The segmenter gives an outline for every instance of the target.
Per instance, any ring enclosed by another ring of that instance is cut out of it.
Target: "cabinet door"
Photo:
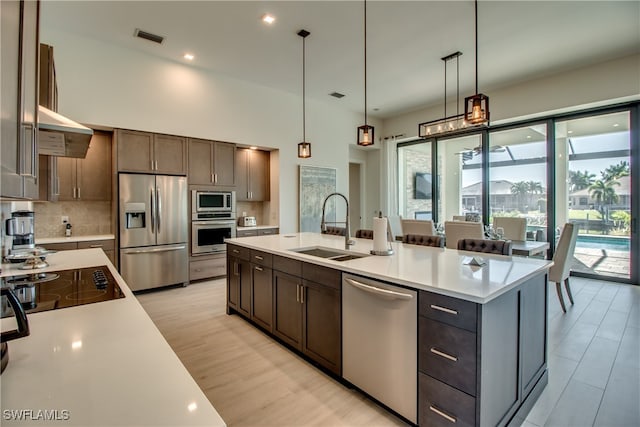
[[[213,157],[213,162],[214,184],[218,186],[233,186],[235,182],[235,154],[236,152],[234,144],[219,142],[215,142],[213,146],[214,150]]]
[[[187,142],[186,138],[169,135],[154,134],[154,172],[157,173],[181,175],[186,175],[187,171]]]
[[[111,195],[112,174],[111,159],[111,135],[107,133],[95,132],[90,142],[90,145],[85,158],[77,160],[77,170],[76,183],[77,191],[76,198],[85,201],[111,201]]]
[[[310,357],[323,366],[337,374],[341,375],[341,294],[340,290],[305,280],[302,294],[303,306],[303,353]]]
[[[56,161],[57,163],[56,174],[58,201],[72,201],[76,199],[76,172],[77,160],[74,158],[58,157]]]
[[[301,279],[295,276],[278,271],[274,271],[273,278],[273,294],[274,306],[273,311],[274,315],[273,330],[274,335],[278,337],[290,345],[301,351],[302,335],[302,307],[300,295],[301,289]]]
[[[261,150],[249,150],[248,156],[249,162],[248,168],[249,176],[248,188],[250,200],[255,201],[264,201],[269,200],[269,153]]]
[[[188,176],[189,184],[213,185],[212,158],[213,145],[211,141],[195,139],[189,139],[189,167]]]
[[[252,296],[251,319],[259,326],[271,332],[272,328],[273,299],[272,298],[272,269],[263,266],[252,264]]]
[[[249,149],[236,149],[235,162],[235,173],[236,195],[236,201],[250,201],[248,187],[249,183],[248,178],[248,161]]]
[[[234,257],[228,257],[227,262],[227,303],[228,307],[238,310],[239,301],[240,275],[240,263],[238,259]]]
[[[129,172],[153,172],[153,134],[151,133],[126,130],[116,130],[117,145],[118,171]]]
[[[251,316],[252,286],[252,273],[251,264],[247,261],[239,261],[239,271],[240,275],[239,279],[238,298],[238,304],[237,311],[242,315],[248,318]]]

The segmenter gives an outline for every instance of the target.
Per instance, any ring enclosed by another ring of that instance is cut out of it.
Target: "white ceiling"
[[[79,34],[175,61],[186,62],[181,56],[188,51],[195,54],[194,66],[297,94],[302,92],[302,40],[296,33],[303,28],[312,33],[306,40],[307,96],[336,104],[353,111],[363,111],[364,98],[363,65],[363,1],[61,1],[47,0],[41,4],[41,25],[43,35],[50,28]],[[481,1],[478,6],[479,90],[491,96],[492,89],[582,66],[640,52],[640,1]],[[440,58],[458,50],[464,54],[460,57],[460,97],[474,93],[474,1],[428,1],[370,0],[367,4],[367,31],[368,105],[370,114],[382,118],[432,105],[441,105],[444,97],[444,63]],[[164,36],[163,45],[132,37],[136,28]],[[449,100],[455,95],[455,60],[449,69]],[[271,27],[261,22],[260,17],[267,12],[277,17]],[[339,100],[328,96],[333,90],[346,94]]]

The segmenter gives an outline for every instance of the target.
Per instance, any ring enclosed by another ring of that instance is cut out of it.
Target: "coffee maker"
[[[35,249],[34,224],[34,212],[26,210],[18,210],[11,213],[11,218],[6,220],[6,227],[5,231],[7,236],[12,236],[10,251],[12,253],[31,250]]]

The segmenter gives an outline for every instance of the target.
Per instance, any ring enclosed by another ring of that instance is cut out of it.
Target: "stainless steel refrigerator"
[[[186,177],[155,175],[129,174],[119,174],[120,272],[130,288],[135,291],[175,284],[188,284],[188,194]]]

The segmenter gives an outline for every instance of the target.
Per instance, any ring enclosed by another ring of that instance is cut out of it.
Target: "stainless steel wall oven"
[[[207,254],[225,252],[226,248],[225,239],[236,237],[235,200],[235,192],[203,192],[199,190],[192,190],[192,197],[191,249],[191,255],[203,255]],[[213,209],[203,209],[203,194],[207,194],[212,197],[214,193],[216,198],[223,203],[216,203],[217,206]]]

